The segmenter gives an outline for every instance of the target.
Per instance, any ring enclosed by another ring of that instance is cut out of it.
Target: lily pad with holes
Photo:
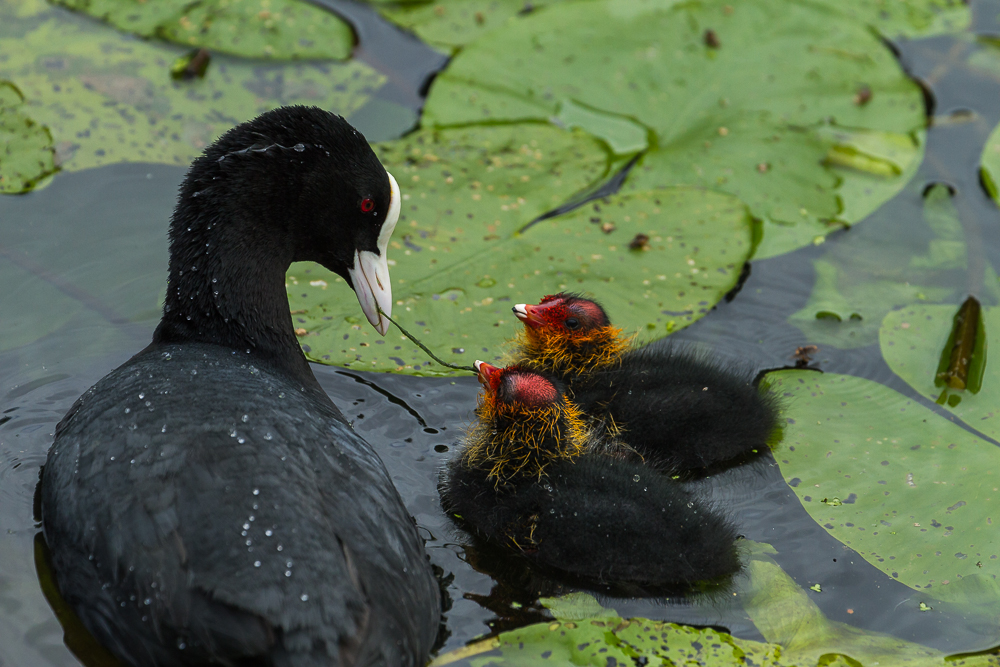
[[[598,0],[550,5],[518,18],[465,46],[433,84],[425,109],[425,126],[521,120],[549,121],[569,102],[595,112],[626,117],[648,129],[655,141],[625,182],[625,191],[641,191],[681,184],[717,189],[739,196],[765,224],[758,256],[771,256],[811,243],[831,231],[857,222],[904,187],[922,155],[923,100],[919,87],[905,75],[890,50],[865,24],[841,13],[835,7],[781,0],[741,3],[712,0],[672,5],[640,1]],[[872,92],[869,98],[858,97],[864,88]],[[621,35],[629,35],[627,47],[622,47]]]
[[[55,3],[104,21],[119,29],[145,38],[158,37],[189,47],[203,47],[211,51],[250,58],[295,59],[347,59],[353,47],[352,29],[339,17],[314,5],[298,0],[160,0],[152,2],[140,0],[51,0]]]
[[[347,115],[360,108],[384,82],[384,77],[361,63],[263,63],[216,55],[204,79],[172,81],[168,67],[185,49],[160,42],[144,41],[60,8],[42,4],[29,11],[0,2],[0,77],[14,81],[29,101],[23,112],[51,130],[58,162],[63,169],[76,170],[124,161],[188,165],[207,145],[231,126],[282,104],[313,104]]]
[[[545,124],[518,124],[424,131],[376,148],[404,192],[401,216],[389,250],[395,318],[447,362],[468,365],[478,358],[493,362],[503,356],[505,344],[521,326],[511,313],[511,306],[562,290],[584,291],[605,302],[615,323],[648,338],[659,338],[700,318],[733,287],[750,252],[753,224],[743,204],[734,197],[692,188],[673,188],[651,193],[634,193],[591,202],[567,214],[524,225],[603,179],[611,157],[602,144],[582,133],[564,131]],[[363,320],[354,301],[333,286],[342,280],[313,265],[294,265],[288,276],[288,292],[294,320],[308,357],[316,361],[368,369],[428,374],[449,373],[393,330],[383,341]],[[649,237],[644,247],[629,249],[639,233]]]
[[[24,98],[16,86],[9,82],[0,80],[0,194],[16,194],[30,191],[40,180],[57,171],[52,137],[47,127],[38,123],[24,112]]]
[[[1000,348],[1000,308],[983,307],[982,316],[986,339],[981,361],[984,366],[981,379],[981,390],[977,391],[975,386],[962,390],[937,385],[936,380],[943,349],[949,339],[958,304],[936,305],[916,304],[891,312],[883,320],[879,338],[883,354],[890,368],[918,392],[940,403],[943,407],[973,428],[992,438],[1000,440],[1000,362],[988,359],[991,340],[994,356]]]
[[[905,195],[915,208],[907,218],[907,233],[901,236],[895,228],[898,221],[876,218],[839,238],[822,257],[813,261],[816,278],[807,303],[790,317],[790,322],[803,332],[810,343],[847,349],[862,347],[876,343],[883,317],[894,308],[923,301],[930,303],[957,299],[968,284],[966,240],[949,189],[941,184],[931,188],[921,199],[914,186]],[[996,294],[996,278],[988,268],[986,282],[993,286],[991,294]]]
[[[875,567],[908,586],[945,601],[960,601],[970,594],[962,579],[976,575],[995,580],[1000,571],[1000,536],[996,528],[1000,498],[1000,449],[919,403],[881,384],[855,377],[798,370],[771,372],[764,380],[786,402],[784,434],[774,454],[784,476],[807,512],[836,539],[847,545]],[[990,600],[995,613],[1000,607],[1000,598]]]

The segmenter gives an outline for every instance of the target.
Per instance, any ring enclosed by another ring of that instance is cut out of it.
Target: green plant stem
[[[439,358],[424,345],[397,322],[390,317],[390,316],[380,309],[380,313],[394,325],[399,329],[401,333],[419,347],[433,360],[439,364],[452,369],[470,371],[468,372],[477,373],[475,368],[471,366],[454,365],[444,361]]]

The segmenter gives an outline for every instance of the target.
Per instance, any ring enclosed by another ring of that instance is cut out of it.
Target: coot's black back
[[[414,525],[380,460],[320,389],[295,341],[282,279],[290,261],[314,259],[342,275],[361,293],[355,258],[383,259],[395,189],[363,139],[342,119],[314,108],[279,109],[231,131],[194,167],[185,182],[171,232],[171,270],[164,318],[151,345],[86,391],[59,425],[42,476],[43,525],[59,589],[89,630],[121,659],[131,665],[423,665],[437,632],[440,612],[438,588]],[[380,213],[382,220],[356,215],[358,201]],[[348,248],[328,248],[331,239]]]

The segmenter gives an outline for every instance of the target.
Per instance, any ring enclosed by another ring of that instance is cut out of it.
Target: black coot
[[[778,425],[779,411],[778,399],[770,392],[761,392],[754,381],[756,372],[747,364],[725,363],[673,344],[648,345],[639,349],[610,322],[601,304],[577,295],[564,293],[545,297],[539,305],[517,304],[512,310],[525,325],[514,360],[528,368],[553,373],[568,384],[573,401],[614,435],[620,433],[650,464],[671,472],[691,471],[732,462],[766,449],[768,440]]]
[[[435,639],[440,617],[439,590],[415,526],[380,460],[320,388],[296,341],[285,292],[285,273],[292,261],[314,260],[347,279],[371,323],[383,334],[388,326],[377,310],[392,307],[385,247],[399,215],[400,192],[362,136],[340,117],[316,108],[292,107],[275,110],[230,130],[194,162],[183,184],[171,224],[169,281],[163,317],[150,345],[83,394],[60,423],[42,475],[42,510],[45,535],[60,592],[99,641],[130,665],[422,665]]]

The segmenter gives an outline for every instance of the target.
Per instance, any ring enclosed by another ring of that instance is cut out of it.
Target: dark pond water
[[[35,489],[55,425],[78,395],[150,340],[166,270],[166,224],[183,169],[160,165],[128,164],[60,175],[45,189],[25,196],[0,198],[0,313],[6,338],[0,341],[0,666],[108,664],[100,653],[78,648],[84,639],[70,632],[68,638],[40,586],[35,546],[39,528],[32,509]],[[1000,214],[979,186],[976,169],[984,140],[1000,119],[1000,81],[964,65],[976,41],[967,37],[920,40],[897,45],[905,68],[926,86],[935,122],[928,131],[926,160],[913,184],[858,227],[832,236],[825,244],[757,263],[737,296],[674,337],[711,349],[718,355],[749,360],[762,370],[786,366],[794,347],[811,343],[787,318],[804,306],[814,280],[812,260],[848,243],[898,249],[921,244],[922,196],[927,185],[944,182],[953,188],[963,227],[977,255],[969,261],[990,262],[1000,273]],[[425,536],[432,561],[441,569],[450,599],[442,651],[454,649],[481,635],[544,619],[546,614],[536,603],[538,584],[507,575],[500,584],[487,573],[495,566],[463,548],[463,538],[442,514],[436,488],[438,471],[452,454],[475,404],[477,384],[472,378],[449,380],[370,374],[315,366],[322,385],[382,457]],[[945,604],[932,614],[914,612],[916,593],[885,575],[828,535],[803,510],[770,457],[701,481],[699,490],[733,515],[745,537],[774,545],[778,564],[803,588],[822,580],[823,595],[810,596],[829,618],[955,653],[981,650],[1000,644],[1000,631],[990,619],[951,613]],[[411,118],[359,112],[355,118],[372,140],[395,137],[414,123],[425,78],[444,61],[382,22],[368,8],[322,0],[357,23],[364,47],[358,55],[390,76],[390,83],[379,95],[415,110]],[[600,599],[622,614],[724,628],[738,637],[763,640],[733,595],[683,600]],[[819,370],[857,375],[881,382],[928,405],[889,370],[876,346],[845,351],[825,346],[812,365]],[[978,32],[997,32],[998,3],[974,4]],[[976,291],[974,285],[954,284],[955,291]]]

